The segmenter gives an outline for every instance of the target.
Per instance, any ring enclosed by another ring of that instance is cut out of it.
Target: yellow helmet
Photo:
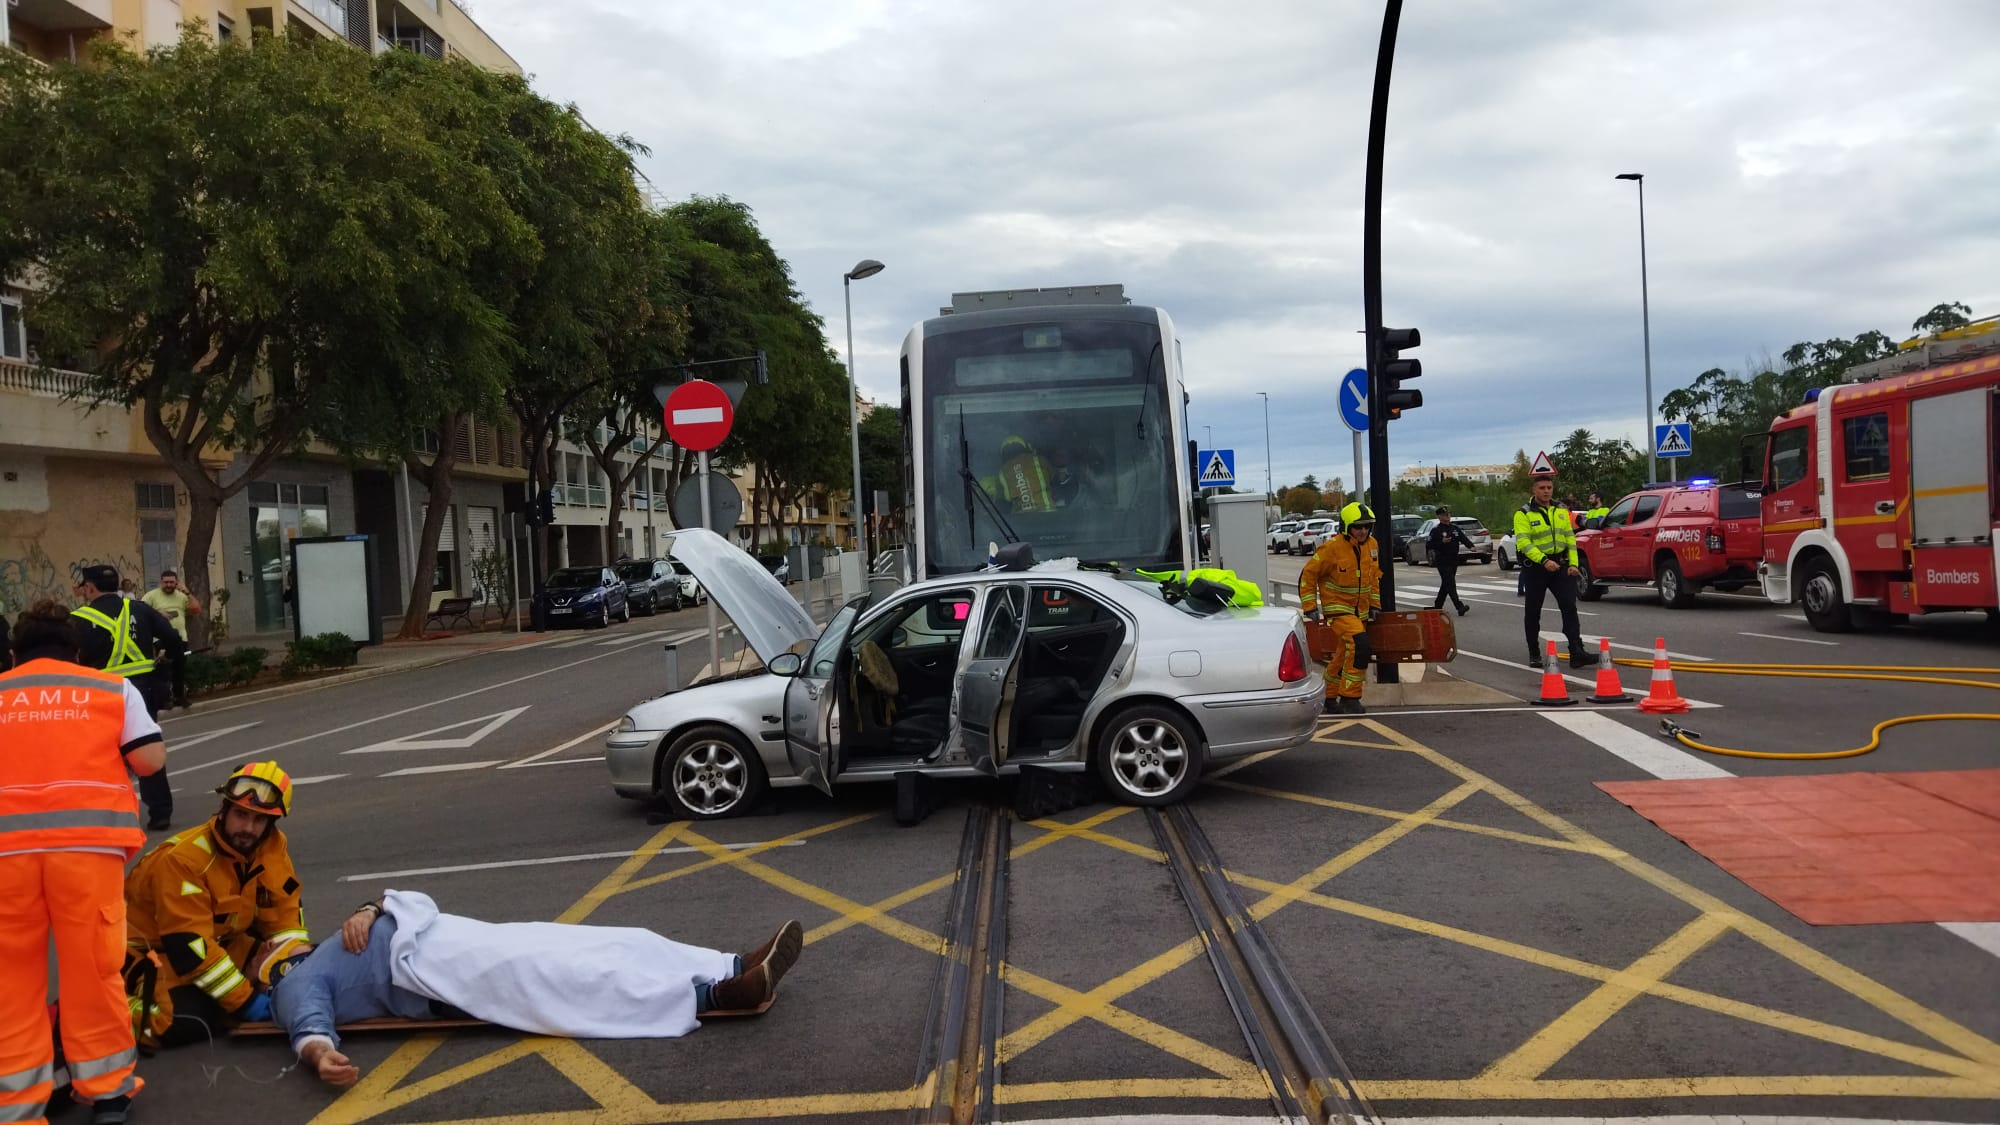
[[[250,966],[251,974],[256,983],[268,991],[304,957],[310,954],[315,947],[300,937],[288,937],[277,940],[268,940],[255,947]]]
[[[292,785],[288,773],[274,761],[248,763],[240,767],[215,791],[231,803],[252,812],[279,817],[288,816]]]
[[[1375,516],[1371,509],[1358,501],[1349,503],[1341,509],[1340,518],[1343,529],[1359,524],[1372,525],[1375,521]]]

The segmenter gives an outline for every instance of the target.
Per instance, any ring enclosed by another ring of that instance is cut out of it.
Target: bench
[[[425,623],[426,628],[435,621],[442,627],[448,627],[448,623],[455,619],[463,622],[467,629],[474,627],[469,615],[474,603],[473,597],[452,597],[442,599],[427,617]]]

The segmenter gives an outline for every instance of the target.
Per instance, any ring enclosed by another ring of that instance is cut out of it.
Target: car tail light
[[[1708,550],[1715,553],[1722,553],[1724,545],[1724,540],[1719,530],[1712,529],[1707,532],[1706,543]]]
[[[1307,668],[1303,651],[1296,632],[1286,637],[1281,653],[1278,671],[1281,682],[1294,683],[1307,677]]]

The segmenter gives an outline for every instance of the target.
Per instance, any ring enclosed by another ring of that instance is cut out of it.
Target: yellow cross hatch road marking
[[[1451,791],[1413,813],[1212,778],[1210,782],[1242,793],[1388,821],[1381,830],[1289,883],[1226,870],[1229,880],[1262,896],[1248,908],[1259,921],[1296,902],[1595,981],[1598,987],[1473,1078],[1359,1081],[1362,1096],[1375,1101],[1645,1100],[1755,1097],[2000,1099],[2000,1045],[1578,827],[1505,786],[1377,721],[1361,719],[1327,723],[1312,739],[1321,746],[1416,755],[1458,783]],[[1628,966],[1612,967],[1327,894],[1326,884],[1425,827],[1472,834],[1495,841],[1596,857],[1691,907],[1698,915]],[[774,1119],[908,1111],[927,1103],[932,1074],[907,1089],[661,1104],[578,1042],[530,1036],[422,1079],[402,1085],[444,1040],[429,1035],[412,1038],[315,1119],[315,1125],[349,1125],[377,1118],[532,1056],[545,1059],[598,1104],[596,1109],[478,1118],[485,1125],[640,1125],[652,1122]],[[1000,1040],[996,1054],[1002,1064],[1082,1021],[1094,1021],[1210,1071],[1209,1078],[1112,1077],[997,1085],[994,1098],[1000,1105],[1102,1101],[1269,1100],[1266,1076],[1230,1049],[1205,1044],[1118,1007],[1123,998],[1203,955],[1201,940],[1178,942],[1085,992],[1063,986],[1008,962],[1001,969],[1005,984],[1055,1006]],[[1548,1079],[1540,1077],[1640,996],[1651,996],[1931,1071],[1929,1075],[1811,1075]],[[808,933],[814,943],[859,926],[941,955],[942,936],[891,916],[891,912],[951,887],[956,873],[931,878],[874,903],[862,904],[757,861],[763,851],[852,826],[872,817],[865,814],[810,828],[754,848],[734,852],[679,823],[664,828],[558,917],[579,923],[612,897],[648,889],[699,871],[728,867],[836,915]],[[1733,931],[1849,993],[1938,1044],[1923,1047],[1668,982],[1665,978]],[[1135,809],[1117,806],[1068,823],[1047,819],[1028,822],[1041,834],[1011,847],[1012,859],[1073,839],[1162,863],[1158,850],[1100,830]],[[1547,835],[1451,820],[1447,812],[1480,791],[1492,795]],[[697,848],[706,858],[662,874],[640,877],[645,867],[675,841]]]

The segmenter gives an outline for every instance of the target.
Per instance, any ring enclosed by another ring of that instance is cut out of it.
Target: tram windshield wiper
[[[981,500],[1009,543],[1022,541],[1002,512],[996,501],[978,480],[970,469],[969,443],[966,434],[963,407],[959,411],[959,420],[961,455],[960,475],[964,483],[965,493],[964,509],[968,530],[968,546],[976,549],[977,544],[974,496]]]

